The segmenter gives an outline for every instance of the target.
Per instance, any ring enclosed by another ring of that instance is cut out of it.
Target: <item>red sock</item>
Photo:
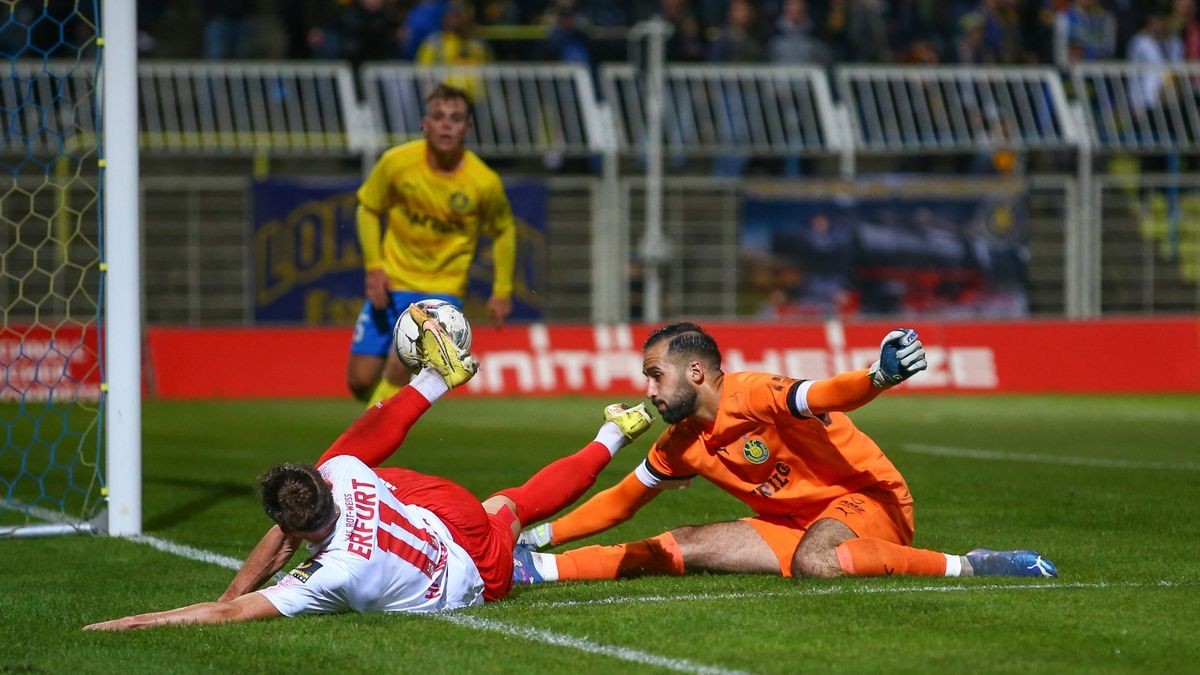
[[[903,546],[879,539],[865,538],[856,538],[842,543],[835,549],[839,564],[843,571],[852,576],[882,576],[891,575],[944,576],[946,572],[946,557],[944,553]]]
[[[598,475],[611,461],[612,455],[603,444],[593,441],[576,453],[553,462],[534,475],[521,487],[511,488],[495,493],[513,500],[517,507],[517,517],[522,524],[527,525],[549,518],[576,501],[593,485]]]
[[[676,576],[684,574],[685,569],[681,551],[673,535],[668,532],[646,540],[609,546],[590,546],[574,550],[555,556],[559,581],[572,580],[599,579],[604,580],[652,575],[669,575]]]
[[[405,386],[396,394],[367,409],[330,447],[317,462],[318,466],[336,456],[345,455],[355,456],[371,467],[377,467],[399,448],[411,427],[423,413],[431,407],[431,403],[417,390],[410,386]]]

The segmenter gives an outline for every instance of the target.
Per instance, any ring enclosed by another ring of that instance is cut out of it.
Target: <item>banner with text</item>
[[[254,273],[253,293],[254,319],[259,323],[351,326],[364,303],[364,275],[355,219],[357,181],[273,179],[254,182],[252,234],[250,242]],[[548,190],[543,183],[530,181],[505,185],[518,228],[513,318],[517,320],[535,320],[541,317],[539,283],[544,277]],[[481,234],[478,252],[470,271],[466,308],[469,316],[484,316],[479,310],[490,295],[493,277],[490,238]]]
[[[1019,318],[1027,315],[1028,218],[1024,186],[1020,181],[1001,179],[902,179],[892,178],[800,186],[761,182],[748,184],[743,207],[741,249],[743,285],[742,312],[770,318],[856,316],[915,314],[940,317]]]
[[[962,393],[1117,392],[1200,392],[1200,318],[1149,320],[978,322],[913,322],[927,351],[929,369],[896,388],[900,392]],[[149,333],[154,376],[153,391],[164,398],[347,397],[344,380],[347,355],[345,332],[339,329],[153,329]],[[592,326],[550,326],[535,324],[503,328],[475,327],[473,351],[481,363],[480,371],[461,391],[468,395],[508,396],[523,395],[610,394],[637,398],[644,393],[641,346],[651,327],[632,325]],[[880,340],[895,324],[830,322],[826,324],[713,323],[704,325],[721,347],[726,371],[761,370],[804,379],[821,379],[849,369],[868,367],[878,357]],[[1113,345],[1135,345],[1139,348],[1122,352],[1120,369],[1102,366],[1113,359]],[[263,354],[294,354],[305,361],[302,369],[286,358],[263,358]]]

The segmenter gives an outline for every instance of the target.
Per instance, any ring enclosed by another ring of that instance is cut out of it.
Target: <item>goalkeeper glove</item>
[[[897,328],[888,333],[881,343],[881,357],[870,367],[869,376],[873,385],[880,389],[887,389],[908,379],[918,372],[927,368],[925,352],[915,330]]]
[[[517,540],[517,545],[534,550],[541,550],[552,545],[552,531],[550,522],[545,522],[522,531]]]

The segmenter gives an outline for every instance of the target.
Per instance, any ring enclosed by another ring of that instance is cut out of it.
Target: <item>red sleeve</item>
[[[420,416],[432,406],[421,393],[411,386],[405,386],[398,393],[376,405],[370,407],[344,432],[316,462],[318,467],[335,456],[350,455],[356,457],[372,468],[380,466],[402,445],[408,431]]]

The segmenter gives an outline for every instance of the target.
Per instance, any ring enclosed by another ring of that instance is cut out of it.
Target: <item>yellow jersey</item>
[[[465,297],[469,269],[481,231],[493,237],[494,297],[507,298],[512,296],[516,232],[511,208],[498,175],[470,150],[466,151],[460,164],[452,173],[437,172],[426,160],[426,141],[422,139],[391,148],[382,155],[357,193],[359,203],[368,210],[387,217],[381,247],[363,241],[364,263],[367,270],[384,269],[390,278],[393,290],[448,294]]]

